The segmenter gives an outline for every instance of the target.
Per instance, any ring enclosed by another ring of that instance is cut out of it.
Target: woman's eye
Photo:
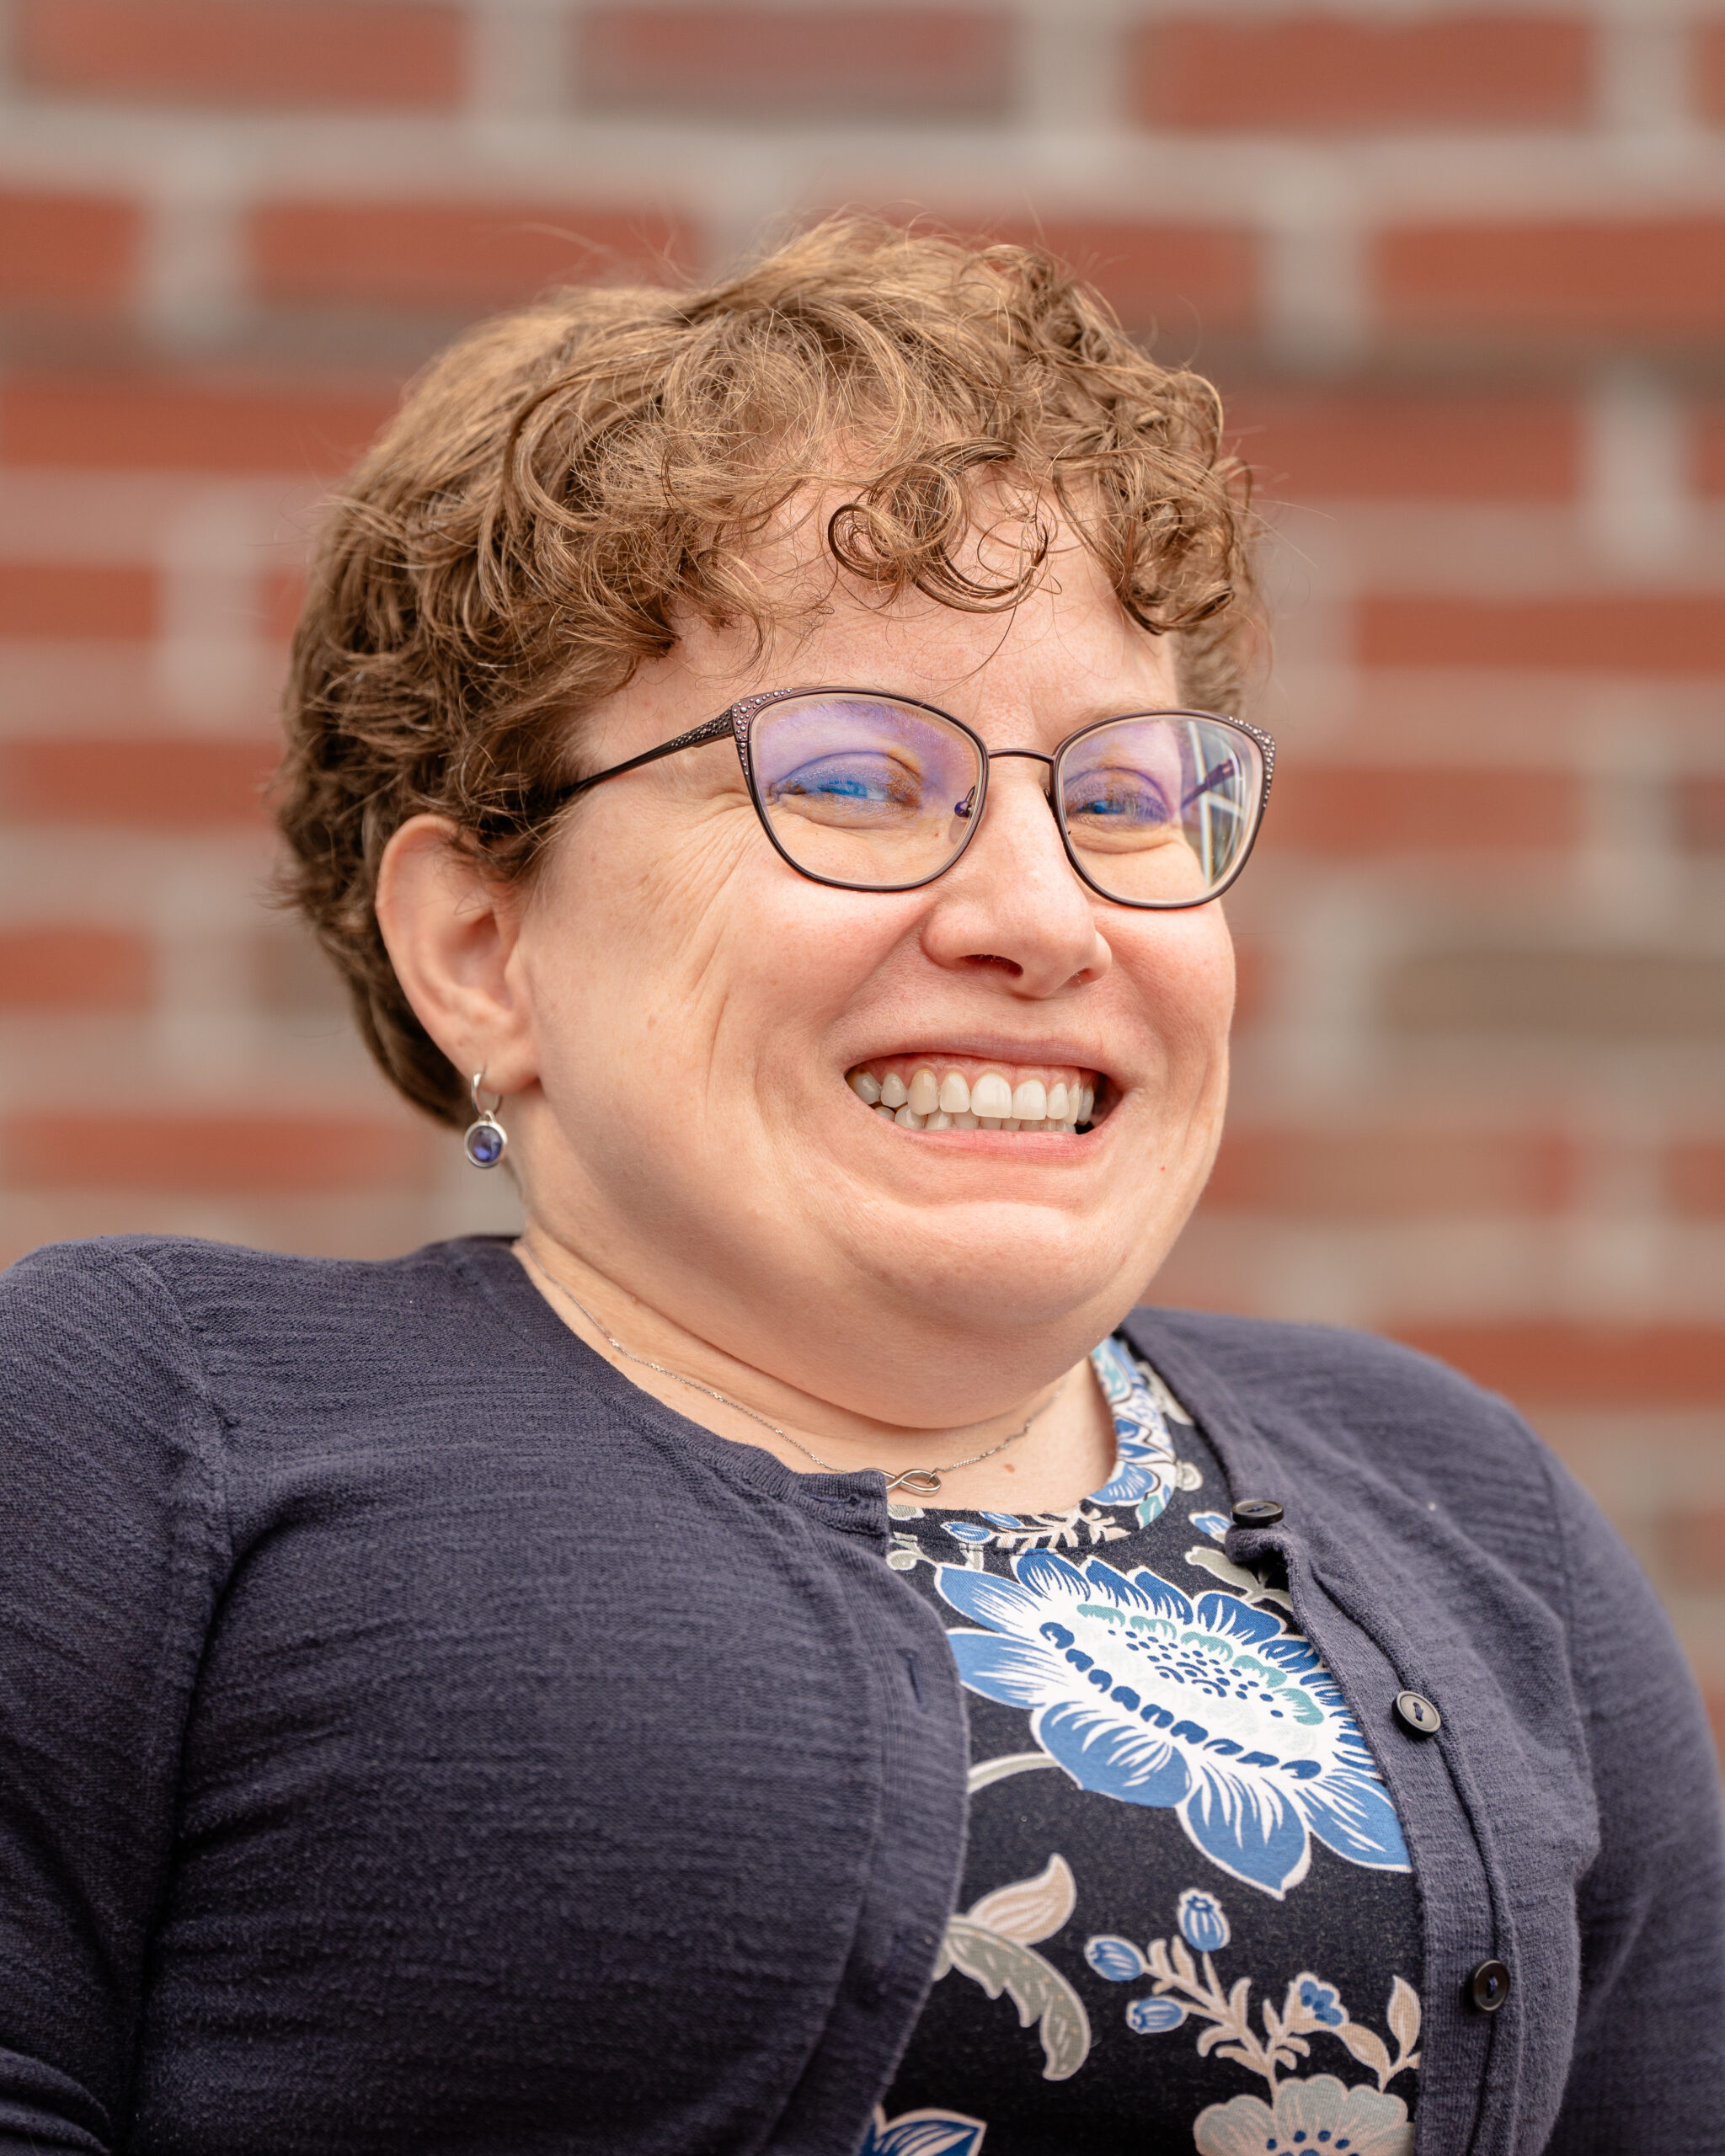
[[[914,774],[891,760],[846,758],[816,760],[795,769],[772,782],[768,794],[772,803],[799,800],[813,805],[825,803],[836,807],[916,808],[922,790]]]
[[[859,799],[869,798],[870,788],[862,779],[852,774],[834,773],[814,782],[793,781],[779,789],[781,793],[807,793],[816,792]]]
[[[1142,774],[1110,771],[1066,783],[1066,813],[1069,817],[1123,824],[1161,825],[1171,819],[1171,806],[1162,787]]]

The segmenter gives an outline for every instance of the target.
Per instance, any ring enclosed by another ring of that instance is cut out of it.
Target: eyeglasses
[[[966,723],[917,701],[854,688],[808,688],[750,695],[699,727],[560,791],[558,803],[656,760],[731,735],[756,814],[772,846],[795,872],[821,884],[857,891],[893,892],[921,888],[948,872],[962,856],[982,823],[992,760],[1023,757],[1047,766],[1047,794],[1071,866],[1090,889],[1115,904],[1162,910],[1197,906],[1221,894],[1242,869],[1258,830],[1272,777],[1275,745],[1268,734],[1238,718],[1183,710],[1141,712],[1095,722],[1067,738],[1050,754],[1024,749],[990,750]]]

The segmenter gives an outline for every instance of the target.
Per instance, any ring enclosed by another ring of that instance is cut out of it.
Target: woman
[[[570,292],[480,330],[429,371],[329,519],[296,651],[280,803],[299,899],[351,985],[366,1037],[402,1091],[519,1177],[527,1230],[359,1266],[147,1238],[43,1251],[8,1274],[0,2136],[7,2147],[236,2156],[298,2151],[1334,2151],[1381,2156],[1717,2151],[1723,1960],[1716,1783],[1690,1683],[1649,1592],[1595,1511],[1506,1407],[1430,1363],[1366,1337],[1134,1306],[1199,1195],[1221,1126],[1233,974],[1219,896],[1243,867],[1270,784],[1268,739],[1227,717],[1248,627],[1240,501],[1205,386],[1155,367],[1044,258],[832,222],[707,293]]]

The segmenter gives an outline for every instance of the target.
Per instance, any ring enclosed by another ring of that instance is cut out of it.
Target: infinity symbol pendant
[[[932,1470],[911,1470],[884,1476],[888,1492],[900,1489],[915,1497],[931,1497],[939,1492],[943,1486],[939,1474]]]

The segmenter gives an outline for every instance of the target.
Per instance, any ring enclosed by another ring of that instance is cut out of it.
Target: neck
[[[515,1249],[541,1294],[576,1334],[640,1389],[719,1437],[761,1447],[797,1471],[879,1470],[890,1477],[916,1471],[940,1470],[940,1502],[1040,1510],[1071,1505],[1108,1477],[1114,1458],[1112,1420],[1085,1361],[1059,1371],[1018,1400],[975,1421],[927,1426],[881,1421],[804,1390],[700,1337],[665,1311],[630,1293],[532,1221]],[[986,1460],[971,1458],[1011,1440]],[[894,1494],[914,1502],[914,1490]]]

